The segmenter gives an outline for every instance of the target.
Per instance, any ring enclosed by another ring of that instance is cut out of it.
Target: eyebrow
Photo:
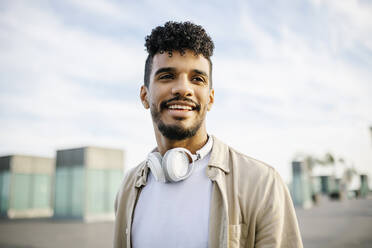
[[[203,76],[208,77],[207,73],[203,71],[196,69],[195,69],[192,71],[198,74],[203,75]]]
[[[161,73],[166,72],[174,72],[177,70],[173,67],[166,67],[158,69],[155,73],[155,76]]]
[[[176,68],[172,67],[162,67],[164,68],[160,68],[155,72],[155,76],[161,73],[168,72],[175,72],[176,70]],[[206,72],[196,69],[194,69],[193,72],[204,76],[208,78],[208,76]]]

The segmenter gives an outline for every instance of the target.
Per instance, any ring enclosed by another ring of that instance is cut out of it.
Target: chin
[[[201,122],[193,126],[187,128],[182,125],[168,125],[160,121],[157,125],[160,132],[163,136],[169,139],[174,140],[183,140],[195,136],[201,126]]]

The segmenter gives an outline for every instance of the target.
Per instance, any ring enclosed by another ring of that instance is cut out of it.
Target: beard
[[[171,140],[183,140],[194,136],[200,128],[205,118],[206,106],[202,109],[198,104],[197,107],[194,111],[198,111],[198,115],[192,126],[188,128],[186,128],[180,125],[168,125],[164,123],[161,119],[161,115],[154,104],[153,104],[150,109],[153,121],[157,126],[162,135],[167,138]],[[160,108],[162,110],[166,109],[166,104],[175,99],[171,99],[171,100],[161,103]]]
[[[164,124],[161,120],[157,123],[159,131],[162,133],[163,137],[164,136],[171,140],[182,140],[195,136],[195,135],[200,128],[202,123],[200,122],[189,128],[185,128],[175,125],[168,125]]]

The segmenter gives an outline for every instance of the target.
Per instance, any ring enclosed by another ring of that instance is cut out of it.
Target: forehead
[[[189,72],[194,70],[198,70],[203,71],[209,76],[210,69],[210,65],[208,60],[204,56],[200,54],[196,55],[193,51],[186,50],[184,55],[177,51],[173,51],[171,56],[166,52],[162,53],[158,53],[153,57],[152,70],[152,76],[158,69],[168,67],[172,67],[176,69],[176,71],[183,72]]]

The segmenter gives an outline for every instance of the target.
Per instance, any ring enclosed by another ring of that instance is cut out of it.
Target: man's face
[[[207,110],[211,108],[214,98],[214,90],[210,89],[209,80],[210,65],[207,59],[201,55],[195,55],[193,51],[186,50],[185,54],[181,55],[178,51],[174,51],[170,57],[168,53],[156,54],[153,58],[152,68],[150,76],[150,82],[148,88],[142,85],[141,92],[141,99],[145,107],[150,108],[153,121],[162,135],[170,139],[176,140],[180,140],[194,136],[204,123]]]

